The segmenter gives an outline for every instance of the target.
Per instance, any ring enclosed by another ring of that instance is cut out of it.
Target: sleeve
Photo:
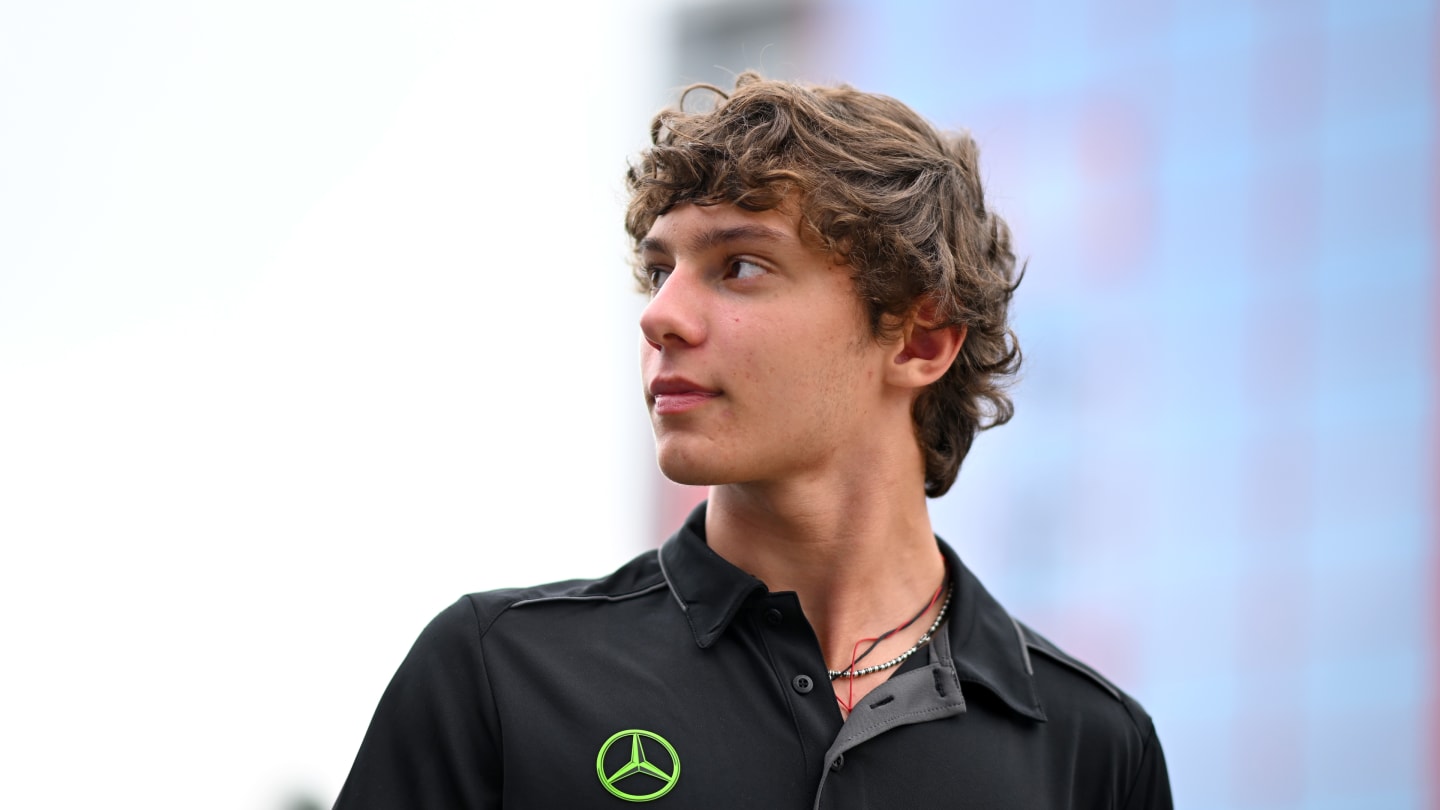
[[[466,596],[438,615],[422,632],[382,696],[349,775],[333,807],[337,810],[487,810],[501,807],[501,755],[498,724],[481,647],[479,622],[471,599]]]
[[[1152,723],[1149,727],[1149,734],[1143,749],[1139,767],[1137,771],[1128,796],[1123,806],[1124,810],[1174,810],[1166,763],[1161,745]]]

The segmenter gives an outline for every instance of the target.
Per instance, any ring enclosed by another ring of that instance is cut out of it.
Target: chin
[[[707,486],[724,483],[723,477],[718,475],[714,470],[708,469],[706,465],[667,460],[663,454],[658,454],[657,459],[660,470],[665,477],[674,483],[689,486]]]
[[[681,446],[673,440],[657,441],[656,458],[660,470],[665,477],[675,483],[690,486],[706,486],[730,483],[732,476],[727,475],[724,465],[720,464],[713,453],[700,452]]]

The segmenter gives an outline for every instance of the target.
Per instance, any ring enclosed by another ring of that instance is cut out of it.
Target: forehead
[[[750,211],[728,203],[705,205],[683,203],[658,217],[636,247],[642,252],[681,253],[698,253],[739,242],[768,246],[777,249],[804,249],[808,247],[800,235],[798,214],[784,207],[762,211]]]

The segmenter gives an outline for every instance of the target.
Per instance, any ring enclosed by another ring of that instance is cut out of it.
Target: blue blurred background
[[[1115,0],[1069,4],[1021,2],[834,2],[691,8],[677,12],[677,78],[726,84],[739,67],[819,81],[840,81],[902,99],[944,128],[968,128],[980,142],[990,201],[1008,218],[1029,271],[1017,297],[1016,326],[1027,361],[1012,423],[980,438],[953,492],[932,505],[935,523],[1007,606],[1134,693],[1155,716],[1168,753],[1178,806],[1200,808],[1440,808],[1437,689],[1436,369],[1436,13],[1429,2],[1146,2]],[[695,495],[671,490],[676,509]]]

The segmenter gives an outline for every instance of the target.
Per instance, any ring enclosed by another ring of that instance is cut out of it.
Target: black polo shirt
[[[818,644],[794,593],[769,593],[763,583],[720,558],[705,544],[703,504],[662,548],[642,555],[604,579],[471,594],[441,613],[424,631],[386,689],[337,804],[336,810],[474,808],[536,809],[621,808],[643,801],[660,808],[968,808],[1171,808],[1164,756],[1150,719],[1135,701],[1007,614],[942,541],[939,545],[956,584],[950,615],[924,654],[918,654],[841,719]]]

